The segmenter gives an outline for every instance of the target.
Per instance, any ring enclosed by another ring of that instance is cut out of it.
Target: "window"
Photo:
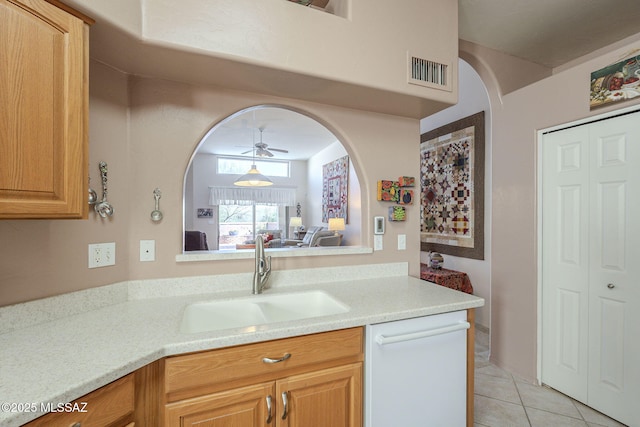
[[[246,173],[254,163],[252,159],[227,157],[220,156],[217,160],[217,174],[236,174],[241,175]],[[290,166],[289,161],[275,160],[265,160],[255,159],[255,164],[258,170],[265,176],[280,177],[289,177],[290,171]]]
[[[210,194],[209,205],[217,207],[218,241],[217,249],[222,250],[236,249],[236,245],[254,240],[256,233],[260,230],[280,230],[280,235],[275,237],[285,237],[287,229],[287,210],[295,204],[295,188],[263,188],[259,189],[236,187],[210,187]]]
[[[284,226],[284,207],[280,207],[275,205],[257,204],[249,205],[223,205],[218,205],[219,215],[219,234],[218,249],[224,250],[236,249],[236,244],[244,244],[245,242],[254,240],[256,233],[260,230],[283,230]]]

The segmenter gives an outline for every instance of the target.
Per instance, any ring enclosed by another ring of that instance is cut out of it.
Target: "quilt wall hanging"
[[[484,259],[484,111],[478,113],[425,133],[420,136],[420,175],[421,251],[430,251],[475,259]]]
[[[323,165],[323,185],[322,208],[322,222],[328,223],[329,218],[339,217],[337,218],[344,218],[347,224],[348,192],[349,160],[349,156],[345,156]]]

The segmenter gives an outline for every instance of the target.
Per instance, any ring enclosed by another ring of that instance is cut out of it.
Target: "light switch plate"
[[[155,261],[155,240],[140,240],[140,262],[146,262]]]
[[[399,234],[398,237],[398,250],[406,250],[406,235],[404,234]]]
[[[383,250],[383,236],[381,235],[374,235],[374,249],[375,251],[379,251]]]

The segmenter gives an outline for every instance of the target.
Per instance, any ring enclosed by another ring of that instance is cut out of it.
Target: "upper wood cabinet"
[[[42,0],[0,0],[0,106],[0,218],[86,218],[88,214],[87,191],[88,181],[88,28],[91,21],[67,8],[63,9]]]

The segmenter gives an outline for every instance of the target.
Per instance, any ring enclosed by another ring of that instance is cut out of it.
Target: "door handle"
[[[283,420],[285,420],[288,414],[288,400],[287,393],[286,391],[282,393],[283,407],[282,421]]]
[[[271,395],[266,396],[266,400],[268,415],[266,420],[266,424],[270,424],[272,420],[272,399]]]

